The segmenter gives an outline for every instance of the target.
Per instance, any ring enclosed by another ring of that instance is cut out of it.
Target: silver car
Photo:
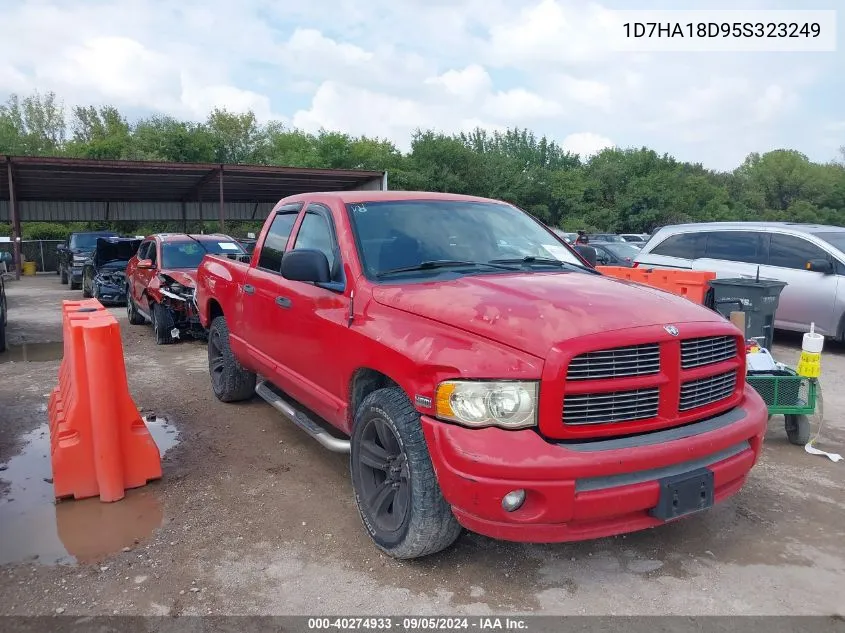
[[[778,329],[806,332],[814,322],[816,331],[828,337],[845,341],[845,228],[821,225],[763,222],[736,222],[732,223],[709,223],[667,226],[658,230],[635,258],[636,264],[641,267],[687,269],[716,272],[718,278],[755,277],[759,271],[760,277],[788,283],[781,293],[775,324]]]

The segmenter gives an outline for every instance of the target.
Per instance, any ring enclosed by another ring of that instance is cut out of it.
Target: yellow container
[[[28,276],[32,276],[36,275],[36,261],[26,261],[22,263],[22,274]]]

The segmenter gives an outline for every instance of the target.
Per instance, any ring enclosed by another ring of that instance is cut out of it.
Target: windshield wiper
[[[557,259],[551,258],[532,256],[527,256],[522,258],[502,259],[498,259],[490,260],[491,263],[500,263],[504,264],[521,263],[525,263],[530,264],[534,263],[541,264],[556,265],[562,267],[568,264],[567,263]]]
[[[415,265],[397,268],[379,272],[376,276],[380,278],[391,274],[406,272],[430,270],[441,268],[454,267],[478,266],[511,271],[517,271],[520,269],[508,266],[495,262],[484,262],[464,260],[428,260]]]
[[[563,268],[567,267],[576,269],[580,271],[597,272],[594,269],[577,264],[563,261],[553,258],[531,256],[527,256],[522,258],[504,259],[498,259],[490,260],[490,263],[513,264],[519,263],[526,264],[532,264],[551,265]]]
[[[199,240],[190,235],[187,235],[190,239],[194,241],[203,249],[205,253],[209,253],[209,252],[206,246]]]

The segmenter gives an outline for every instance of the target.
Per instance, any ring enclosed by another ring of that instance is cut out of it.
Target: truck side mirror
[[[833,274],[834,270],[833,264],[828,259],[813,259],[806,263],[806,269],[813,272],[818,272],[827,275]]]
[[[326,255],[322,251],[311,249],[301,249],[287,252],[283,255],[281,269],[282,276],[289,280],[318,283],[328,283],[331,279],[329,264]]]
[[[590,246],[581,244],[576,244],[574,248],[578,254],[588,262],[590,266],[595,267],[597,263],[597,253],[596,249]]]
[[[138,261],[137,266],[138,269],[153,269],[154,267],[152,261],[148,259],[146,259]]]

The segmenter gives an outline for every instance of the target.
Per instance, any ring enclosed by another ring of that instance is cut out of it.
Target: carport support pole
[[[12,227],[13,248],[15,269],[15,279],[20,280],[21,260],[21,229],[19,213],[16,200],[12,166],[11,160],[7,158],[7,170],[9,186],[9,196],[10,212]]]
[[[225,232],[225,217],[224,192],[223,165],[220,165],[219,174],[219,226],[221,234]]]

